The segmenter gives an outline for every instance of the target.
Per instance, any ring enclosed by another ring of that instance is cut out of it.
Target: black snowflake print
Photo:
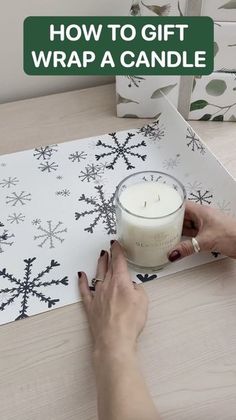
[[[218,258],[221,254],[220,252],[214,251],[215,252],[211,252],[211,253],[214,258]]]
[[[54,162],[50,162],[46,161],[46,162],[39,164],[41,165],[37,168],[41,170],[41,172],[45,172],[50,173],[57,170],[59,165]]]
[[[31,298],[35,298],[39,300],[50,308],[56,304],[61,299],[55,299],[45,294],[44,289],[51,286],[68,285],[68,276],[58,280],[52,279],[44,281],[44,279],[55,267],[59,267],[60,265],[57,261],[51,260],[50,264],[42,271],[34,277],[32,273],[33,264],[37,257],[33,258],[29,258],[24,260],[25,265],[23,278],[19,279],[13,275],[7,272],[6,268],[0,269],[0,277],[7,280],[10,286],[0,289],[0,295],[4,294],[6,297],[0,305],[0,310],[3,311],[8,307],[19,302],[19,315],[15,320],[22,319],[28,317],[28,311]]]
[[[19,181],[19,179],[15,177],[7,177],[9,178],[2,179],[1,183],[0,181],[0,186],[3,188],[9,188],[15,186]]]
[[[42,248],[44,245],[48,243],[50,249],[56,248],[55,247],[56,240],[57,241],[61,243],[64,242],[65,239],[61,237],[61,234],[66,233],[67,233],[67,228],[62,229],[62,227],[63,223],[59,221],[57,224],[56,222],[54,227],[53,222],[50,220],[46,222],[46,227],[44,227],[40,224],[37,229],[41,234],[34,236],[34,240],[40,240],[40,243],[37,245]]]
[[[32,223],[33,226],[39,226],[41,224],[41,220],[38,218],[37,218],[33,220]]]
[[[75,219],[78,220],[84,217],[90,216],[90,215],[94,217],[90,225],[83,230],[89,233],[93,233],[95,228],[99,222],[103,224],[106,231],[108,235],[116,234],[116,226],[115,209],[114,202],[115,192],[110,198],[106,198],[103,189],[103,185],[99,185],[94,187],[96,193],[96,197],[86,197],[85,194],[82,194],[79,201],[91,206],[91,210],[87,210],[83,212],[75,212]]]
[[[0,220],[0,227],[4,227],[4,225]]]
[[[8,230],[4,229],[3,231],[0,231],[0,253],[3,253],[4,251],[4,247],[7,246],[12,246],[14,242],[13,240],[12,242],[12,238],[16,237],[15,236],[14,234],[10,234],[9,235]]]
[[[14,207],[18,205],[26,205],[26,203],[31,201],[31,194],[24,191],[19,192],[21,193],[14,192],[10,195],[6,197],[6,204],[10,204]]]
[[[163,164],[163,168],[167,170],[172,170],[176,168],[177,168],[180,163],[180,155],[178,154],[173,158],[171,158],[164,160]]]
[[[1,163],[1,167],[6,167],[7,166],[6,163],[2,162],[4,163]]]
[[[190,194],[189,199],[189,200],[193,201],[197,203],[200,203],[201,205],[206,204],[211,204],[211,199],[212,201],[213,195],[209,192],[211,191],[206,190],[204,191],[198,190],[195,192]]]
[[[101,180],[105,170],[104,165],[97,164],[88,164],[85,168],[85,169],[80,172],[79,178],[80,178],[82,182],[86,181],[89,182],[93,181],[97,181]]]
[[[58,145],[51,145],[53,146],[49,146],[39,147],[34,149],[34,152],[33,156],[36,157],[37,160],[48,160],[52,157],[53,153],[58,151]]]
[[[11,223],[9,224],[13,224],[14,223],[18,225],[19,223],[24,222],[25,218],[25,216],[21,213],[15,214],[17,213],[13,213],[13,214],[8,216],[7,221]]]
[[[55,195],[56,194],[58,196],[65,197],[69,197],[70,195],[70,190],[68,189],[63,189],[59,191],[56,191]]]
[[[161,141],[164,138],[165,134],[165,130],[163,125],[162,127],[159,123],[159,121],[156,121],[156,122],[146,125],[139,129],[138,133],[141,133],[143,136],[156,143],[157,142]]]
[[[128,87],[131,88],[132,86],[135,87],[139,87],[140,83],[144,80],[146,79],[144,77],[136,76],[126,76],[126,77],[128,80]]]
[[[58,180],[62,180],[64,178],[60,175],[59,175],[55,178]]]
[[[157,278],[157,275],[153,274],[154,275],[146,274],[137,274],[137,278],[142,282],[145,283],[143,282],[148,282],[153,280]]]
[[[70,154],[68,159],[72,162],[74,163],[75,162],[79,163],[82,161],[80,160],[85,160],[87,156],[87,155],[84,151],[80,152],[76,151],[76,152]]]
[[[205,154],[206,150],[201,141],[197,136],[195,132],[189,127],[187,129],[187,137],[186,135],[187,142],[187,146],[194,152],[198,151],[199,152],[203,155]]]
[[[108,150],[100,155],[96,155],[96,159],[97,161],[103,158],[114,157],[113,159],[107,166],[108,169],[114,169],[115,165],[119,159],[123,160],[126,166],[127,171],[136,167],[129,161],[131,157],[140,159],[145,162],[147,155],[142,155],[135,151],[141,147],[146,147],[145,141],[140,142],[132,145],[130,145],[131,139],[136,135],[133,133],[127,133],[127,136],[124,142],[119,141],[116,133],[112,133],[108,135],[110,135],[113,140],[112,144],[105,143],[100,140],[97,143],[97,147],[101,146]]]

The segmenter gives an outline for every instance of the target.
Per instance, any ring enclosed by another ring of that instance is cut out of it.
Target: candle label
[[[177,233],[174,235],[169,235],[161,234],[153,238],[153,241],[151,240],[147,242],[143,241],[136,241],[135,244],[137,247],[144,248],[153,248],[164,249],[169,248],[176,244],[179,240],[180,239],[180,235],[181,234]]]

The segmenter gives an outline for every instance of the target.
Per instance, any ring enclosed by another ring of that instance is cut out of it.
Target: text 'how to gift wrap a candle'
[[[178,187],[172,184],[157,182],[138,182],[131,185],[125,185],[126,179],[122,189],[122,182],[118,188],[117,197],[117,227],[119,239],[124,247],[128,261],[132,264],[143,268],[160,269],[168,263],[168,253],[181,239],[185,206],[184,203],[185,197],[185,193],[183,189],[181,195],[181,183]],[[135,178],[135,174],[126,180]]]

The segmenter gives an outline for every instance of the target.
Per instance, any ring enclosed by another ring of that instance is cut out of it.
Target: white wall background
[[[42,76],[43,77],[25,75],[23,69],[23,22],[26,16],[41,15],[72,15],[79,16],[86,15],[97,16],[102,15],[106,16],[127,15],[130,7],[131,0],[6,0],[0,0],[0,99],[0,103],[35,97],[68,90],[79,89],[100,84],[104,84],[109,82],[114,79],[108,77],[78,76],[63,77],[65,76],[52,77]]]

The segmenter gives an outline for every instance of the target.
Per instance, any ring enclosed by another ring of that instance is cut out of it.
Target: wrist
[[[95,364],[98,363],[102,363],[111,361],[112,362],[115,360],[119,360],[136,359],[137,349],[136,343],[135,345],[131,345],[130,343],[103,343],[105,342],[95,345],[93,352],[93,357]]]

